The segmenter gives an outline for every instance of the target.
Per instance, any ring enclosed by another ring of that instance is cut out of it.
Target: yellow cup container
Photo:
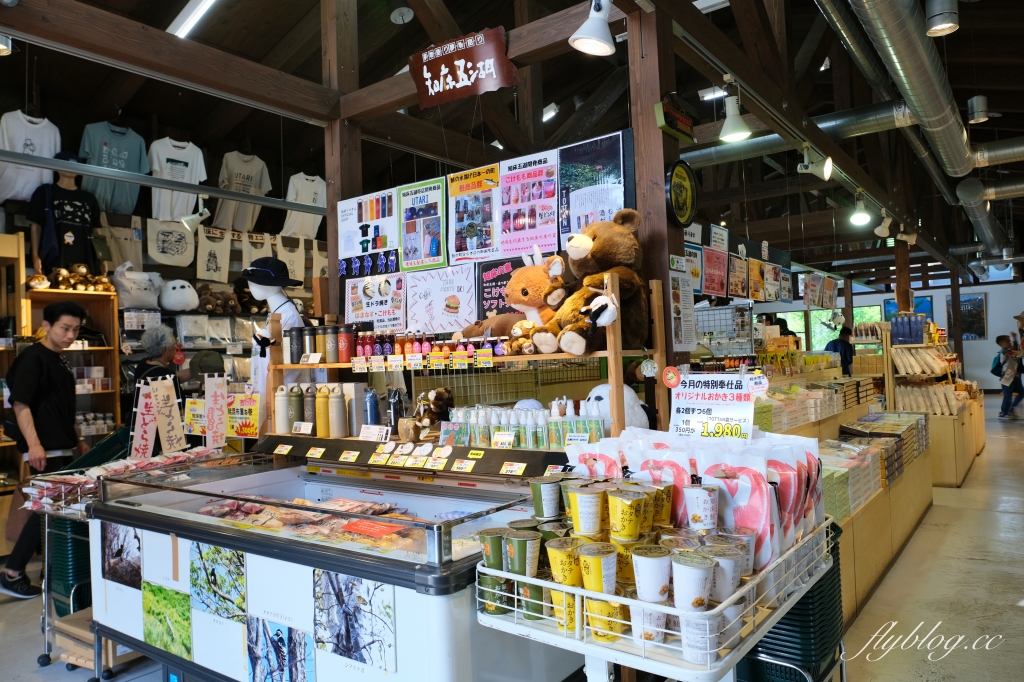
[[[559,630],[564,631],[568,628],[569,631],[574,632],[576,628],[576,620],[575,595],[556,590],[551,590],[551,596],[553,611]]]
[[[635,540],[639,538],[643,516],[648,499],[646,493],[630,490],[614,490],[607,493],[610,525],[610,533],[618,538],[626,540]],[[640,486],[632,486],[637,489]]]
[[[576,551],[585,544],[582,539],[570,537],[563,537],[549,540],[545,543],[551,568],[553,581],[559,584],[576,587],[583,585],[579,558]]]

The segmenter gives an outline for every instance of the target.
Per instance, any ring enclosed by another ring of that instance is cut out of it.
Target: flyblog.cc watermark
[[[855,659],[866,651],[865,660],[875,662],[883,658],[895,649],[903,650],[929,651],[927,658],[931,661],[940,661],[955,650],[990,651],[995,649],[1003,643],[1003,637],[999,635],[982,635],[971,641],[966,635],[944,635],[936,632],[941,625],[942,620],[935,624],[928,633],[922,636],[917,633],[926,627],[922,621],[907,635],[892,634],[899,621],[889,621],[881,626],[869,639],[859,651],[852,655],[844,653],[844,659],[848,661]]]

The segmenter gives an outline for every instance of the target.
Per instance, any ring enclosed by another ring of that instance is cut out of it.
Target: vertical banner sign
[[[205,444],[207,448],[219,448],[224,446],[226,442],[227,420],[227,381],[225,376],[205,375],[205,421],[206,425]]]
[[[164,454],[182,452],[187,447],[181,417],[182,411],[171,379],[149,380],[154,413],[156,418],[156,424]]]
[[[574,144],[558,149],[558,222],[561,246],[564,250],[569,236],[580,232],[590,223],[611,220],[617,211],[624,207],[624,187],[622,134],[617,132],[606,136]]]
[[[693,294],[698,295],[703,292],[703,248],[697,245],[688,243],[684,245],[685,263],[685,271],[690,274]]]
[[[822,282],[821,293],[822,297],[821,304],[822,308],[830,309],[834,308],[836,302],[837,292],[837,283],[834,279],[825,277]]]
[[[516,85],[518,81],[518,71],[506,55],[506,40],[504,27],[498,27],[467,35],[429,48],[411,55],[408,60],[410,73],[416,86],[420,109],[425,110],[450,101]]]
[[[703,250],[704,259],[703,280],[703,294],[711,296],[726,296],[727,290],[727,282],[729,271],[729,255],[726,251],[708,247]]]
[[[780,296],[780,302],[793,303],[793,292],[791,271],[787,269],[781,269]]]
[[[500,233],[494,227],[494,209],[498,188],[498,164],[448,175],[448,211],[449,219],[448,230],[450,259],[452,263],[478,261],[496,257],[499,253]]]
[[[764,287],[765,267],[765,262],[752,258],[748,258],[748,267],[749,279],[748,283],[749,289],[749,298],[754,301],[765,301]]]
[[[764,298],[765,301],[778,301],[780,297],[781,273],[781,267],[770,263],[765,263]]]
[[[701,374],[684,377],[677,388],[672,390],[671,433],[708,438],[736,438],[749,439],[753,425],[755,397],[767,391],[768,381],[763,375]]]
[[[398,210],[396,202],[397,196],[395,188],[384,191],[338,202],[337,209],[338,213],[339,251],[339,259],[351,258],[398,248]]]
[[[442,218],[445,214],[445,179],[442,177],[404,186],[398,188],[401,220],[401,270],[406,271],[430,268],[445,265],[447,251],[444,238]]]
[[[748,298],[748,293],[747,283],[748,269],[746,259],[735,255],[730,255],[728,290],[730,296],[735,297]]]
[[[728,231],[726,228],[714,225],[711,225],[711,248],[728,251]]]
[[[696,326],[691,278],[687,273],[670,270],[671,307],[670,316],[672,326],[673,348],[675,352],[691,352],[696,350]]]
[[[345,283],[345,324],[373,322],[375,331],[400,331],[406,328],[406,274],[348,279]]]
[[[823,275],[816,273],[805,274],[804,280],[805,284],[804,291],[804,295],[805,303],[810,306],[821,307],[822,299]]]
[[[408,317],[407,328],[411,330],[440,333],[460,331],[477,319],[476,292],[474,279],[474,265],[465,264],[406,274],[408,281]]]
[[[503,257],[509,257],[532,251],[534,244],[543,252],[554,252],[558,250],[556,191],[557,173],[557,149],[545,152],[500,162],[500,199],[501,253]]]
[[[152,456],[156,435],[156,420],[152,397],[152,392],[147,383],[137,382],[137,401],[134,407],[134,415],[133,420],[134,428],[131,436],[130,459],[145,459]]]

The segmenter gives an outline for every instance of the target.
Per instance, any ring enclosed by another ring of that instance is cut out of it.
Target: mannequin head
[[[302,286],[303,281],[290,278],[287,265],[281,260],[271,257],[257,258],[246,268],[242,272],[242,277],[238,278],[235,283],[240,286],[248,286],[250,292],[254,299],[262,301],[269,301],[271,297],[283,295],[282,288],[286,286]]]
[[[282,288],[277,286],[271,286],[263,285],[250,281],[249,284],[249,290],[253,298],[257,300],[264,301],[268,300],[275,294],[279,294],[282,292]]]

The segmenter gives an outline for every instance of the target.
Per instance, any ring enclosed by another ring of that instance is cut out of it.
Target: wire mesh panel
[[[748,355],[754,353],[752,329],[752,304],[745,305],[702,307],[694,308],[698,334],[702,342],[715,356],[736,355]]]
[[[481,404],[497,405],[514,403],[524,399],[537,398],[542,386],[581,381],[601,380],[604,376],[601,360],[596,358],[573,360],[531,360],[524,356],[523,360],[500,363],[491,368],[469,368],[465,370],[428,370],[413,373],[412,395],[416,395],[443,386],[452,387],[455,404],[460,407]]]

